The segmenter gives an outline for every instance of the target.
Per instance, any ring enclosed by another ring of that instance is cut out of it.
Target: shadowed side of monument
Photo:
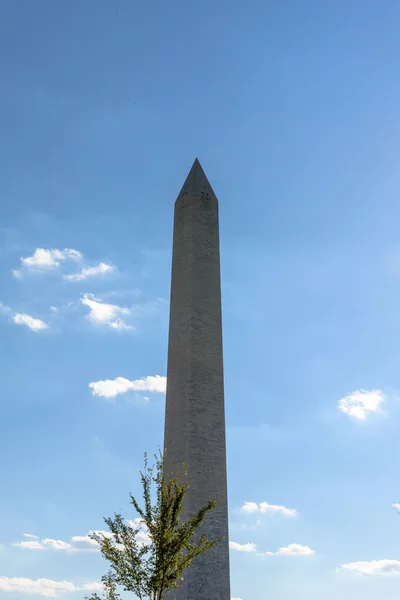
[[[230,600],[226,456],[221,299],[218,201],[197,158],[175,203],[167,379],[166,412],[164,445],[166,473],[175,473],[182,462],[187,466],[189,488],[186,499],[185,514],[193,514],[210,499],[217,498],[217,508],[207,516],[203,527],[209,538],[222,537],[217,547],[198,557],[186,572],[184,585],[174,594],[178,600]]]

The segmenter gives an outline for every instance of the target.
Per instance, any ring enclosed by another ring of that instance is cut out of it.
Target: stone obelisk
[[[226,454],[223,365],[218,201],[198,160],[196,159],[175,203],[167,381],[165,433],[164,443],[166,473],[176,473],[179,464],[185,463],[187,469],[189,488],[186,500],[185,515],[193,513],[211,499],[217,498],[217,508],[207,515],[203,528],[210,538],[221,537],[222,541],[215,548],[196,558],[184,575],[184,584],[174,594],[178,600],[230,600]]]

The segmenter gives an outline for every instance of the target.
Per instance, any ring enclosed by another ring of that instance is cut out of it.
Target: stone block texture
[[[209,536],[223,538],[217,547],[197,558],[186,572],[184,585],[171,595],[179,600],[230,600],[229,550],[228,527],[226,455],[221,300],[218,202],[197,158],[175,203],[174,220],[172,270],[164,448],[166,473],[176,473],[180,464],[185,463],[188,473],[189,490],[184,514],[192,514],[212,498],[218,498],[217,508],[208,515],[203,527]]]

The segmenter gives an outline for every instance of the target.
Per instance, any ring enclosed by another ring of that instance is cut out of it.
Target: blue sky
[[[2,88],[0,99],[0,232],[0,352],[3,394],[0,424],[0,598],[82,598],[107,567],[84,537],[117,509],[129,514],[128,493],[139,494],[138,475],[145,451],[152,452],[162,443],[165,381],[166,365],[173,203],[195,157],[199,157],[220,202],[232,585],[232,597],[244,600],[284,600],[295,597],[310,600],[398,600],[400,581],[400,520],[399,438],[400,396],[400,248],[399,225],[400,82],[398,73],[400,6],[395,0],[279,1],[135,2],[131,0],[3,1],[0,8],[0,61]]]

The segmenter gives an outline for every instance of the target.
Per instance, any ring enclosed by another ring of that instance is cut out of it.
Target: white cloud
[[[132,330],[135,328],[131,325],[127,324],[124,320],[120,319],[116,319],[116,320],[109,323],[108,324],[111,328],[119,330]]]
[[[29,550],[44,550],[46,546],[43,546],[41,542],[33,540],[29,540],[31,541],[23,541],[11,544],[14,546]]]
[[[61,540],[57,540],[49,538],[46,538],[40,541],[38,540],[23,541],[11,544],[14,546],[22,548],[28,550],[44,550],[48,549],[69,551],[73,550],[73,546],[70,544]]]
[[[253,502],[249,502],[247,500],[241,508],[242,511],[248,513],[255,513],[259,511],[259,507],[257,503]]]
[[[67,592],[76,591],[76,587],[72,582],[62,581],[55,581],[47,579],[40,579],[34,580],[26,578],[13,578],[0,576],[0,591],[17,592],[27,594],[32,594],[41,595],[47,597],[55,597],[60,592]]]
[[[33,551],[38,550],[42,551],[47,550],[64,551],[69,553],[83,551],[98,550],[98,544],[86,536],[76,536],[71,539],[71,543],[60,540],[49,538],[17,542],[12,544],[12,546],[21,548],[24,550],[29,550]]]
[[[98,396],[106,398],[113,398],[120,394],[130,391],[142,391],[164,393],[166,390],[166,377],[158,375],[153,376],[149,376],[133,381],[120,377],[113,380],[104,380],[90,383],[89,386],[94,396]]]
[[[229,543],[229,548],[232,550],[240,552],[255,552],[258,546],[254,543],[241,544],[231,541]]]
[[[72,551],[99,551],[99,544],[94,540],[89,535],[83,536],[72,536],[71,540],[73,547]],[[113,535],[111,532],[102,530],[97,530],[92,533],[101,534],[105,537],[111,538]]]
[[[278,548],[278,551],[274,554],[280,555],[303,556],[310,556],[315,554],[315,550],[313,550],[307,546],[296,544],[290,544],[286,547]]]
[[[50,306],[50,310],[55,313],[59,312],[58,311],[58,308],[54,306]]]
[[[241,600],[241,598],[231,598],[231,600]]]
[[[49,549],[68,551],[72,550],[73,548],[71,544],[63,541],[62,540],[58,540],[46,538],[42,540],[42,544],[46,547],[51,548]]]
[[[392,506],[393,509],[400,514],[400,503],[393,503]]]
[[[102,585],[97,582],[87,583],[81,587],[77,586],[71,582],[65,581],[56,581],[43,578],[34,580],[27,578],[10,577],[0,576],[0,591],[11,592],[15,592],[27,595],[36,595],[46,597],[56,597],[59,593],[83,591],[97,591],[102,589]]]
[[[100,545],[94,540],[89,537],[91,533],[100,534],[107,538],[113,538],[112,532],[101,530],[96,530],[84,536],[72,536],[69,542],[49,538],[45,538],[40,540],[35,536],[28,534],[24,534],[24,537],[33,538],[37,538],[18,542],[12,544],[12,546],[25,550],[34,551],[59,551],[68,553],[87,552],[100,552]],[[151,539],[147,528],[142,519],[138,518],[133,521],[128,521],[129,525],[136,530],[136,539],[139,545],[147,545],[151,544]],[[124,546],[120,544],[115,545],[123,551]]]
[[[122,315],[130,315],[131,313],[130,309],[116,305],[104,303],[98,299],[97,299],[91,294],[84,294],[83,298],[81,298],[81,303],[86,306],[89,307],[90,311],[87,317],[94,325],[105,325],[115,329],[123,330],[126,329],[132,329],[134,328],[119,317]]]
[[[389,560],[384,560],[362,561],[344,564],[339,567],[339,570],[348,570],[360,575],[394,576],[400,576],[400,561],[396,560]]]
[[[98,551],[99,547],[96,541],[91,539],[88,535],[84,536],[74,536],[70,539],[76,551]]]
[[[79,273],[74,274],[64,275],[64,279],[75,282],[84,280],[88,278],[109,273],[111,273],[115,268],[111,265],[101,262],[97,266],[91,267],[86,267],[82,269]]]
[[[12,318],[13,322],[19,325],[24,325],[34,331],[38,331],[47,329],[48,325],[41,320],[33,317],[25,313],[16,313]]]
[[[38,539],[38,536],[32,534],[24,533],[23,536],[30,539]]]
[[[69,553],[82,552],[88,552],[99,551],[99,546],[97,542],[90,538],[89,534],[84,536],[72,536],[70,542],[48,538],[23,541],[13,543],[12,546],[20,548],[24,550],[39,551],[49,550],[62,551]],[[140,543],[149,543],[149,538],[144,527],[142,530],[137,538]],[[112,533],[107,531],[97,530],[94,533],[102,534],[106,537],[113,537]],[[31,536],[28,536],[24,534],[26,538]]]
[[[291,517],[299,515],[296,509],[287,508],[281,505],[275,505],[264,502],[258,504],[254,502],[245,502],[241,508],[242,512],[250,514],[258,513],[262,513],[281,514],[285,516]]]
[[[57,268],[60,266],[60,262],[67,260],[79,261],[82,257],[82,254],[76,250],[67,248],[63,250],[57,249],[51,249],[37,248],[31,256],[25,257],[20,257],[22,268],[32,272],[40,272],[52,270]],[[15,269],[12,274],[17,278],[21,278],[21,271]]]
[[[379,409],[385,398],[383,392],[379,390],[372,390],[368,391],[361,389],[362,390],[357,390],[339,400],[338,405],[339,410],[350,416],[360,420],[365,420],[368,415],[379,411]]]
[[[276,555],[291,556],[311,556],[315,554],[315,551],[308,547],[309,546],[305,546],[298,544],[290,544],[286,547],[281,547],[275,552],[268,551],[257,556],[272,556]]]

